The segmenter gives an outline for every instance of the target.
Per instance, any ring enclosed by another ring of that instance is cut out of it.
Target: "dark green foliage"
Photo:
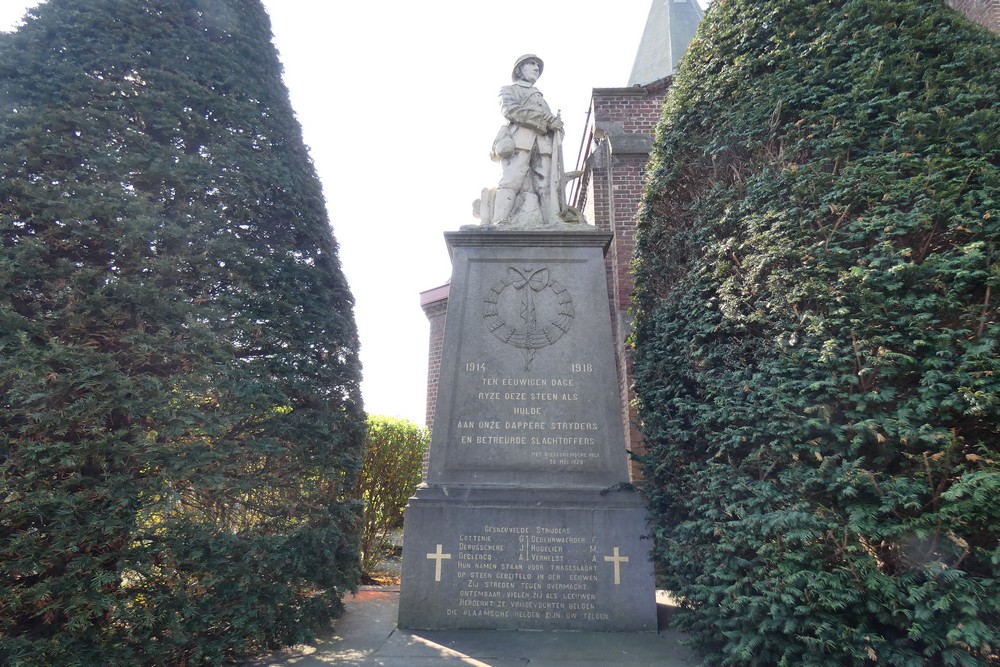
[[[693,634],[709,665],[995,665],[1000,647],[1000,324],[997,317],[1000,265],[1000,40],[934,0],[715,0],[688,52],[665,108],[641,219],[637,255],[636,387],[650,451],[645,463],[664,583],[684,599],[679,623]]]
[[[350,499],[365,439],[352,299],[341,271],[320,188],[288,101],[266,14],[258,0],[50,0],[18,33],[0,35],[0,479],[0,659],[3,665],[80,665],[207,664],[277,644],[296,641],[340,611],[342,594],[359,582],[358,506]]]
[[[369,416],[364,463],[354,495],[365,504],[361,531],[362,571],[366,577],[373,575],[379,562],[392,553],[394,547],[387,538],[391,530],[402,526],[404,508],[421,480],[423,457],[430,441],[427,430],[410,421],[384,416]]]

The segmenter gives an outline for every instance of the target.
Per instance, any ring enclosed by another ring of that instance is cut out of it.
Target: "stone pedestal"
[[[656,630],[655,592],[643,504],[630,487],[611,331],[604,254],[611,235],[599,232],[512,232],[474,231],[447,233],[453,269],[427,481],[411,499],[406,512],[399,626],[426,629],[463,628],[598,630],[619,631]]]

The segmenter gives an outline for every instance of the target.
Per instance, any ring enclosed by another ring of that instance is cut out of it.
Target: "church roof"
[[[672,75],[692,38],[702,17],[702,11],[695,0],[653,0],[628,85],[645,85]]]

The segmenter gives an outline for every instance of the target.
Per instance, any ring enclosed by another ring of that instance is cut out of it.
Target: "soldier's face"
[[[530,83],[534,83],[539,78],[540,70],[538,63],[532,60],[529,60],[521,65],[521,75],[524,80]]]

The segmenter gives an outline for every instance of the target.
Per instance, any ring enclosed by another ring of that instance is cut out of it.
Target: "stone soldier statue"
[[[512,71],[512,84],[502,88],[500,92],[501,112],[508,122],[499,132],[494,143],[491,157],[501,162],[503,170],[501,181],[492,196],[489,220],[492,224],[550,225],[562,222],[580,222],[579,214],[567,206],[564,200],[563,187],[565,183],[561,151],[563,124],[560,116],[554,115],[540,92],[534,85],[544,69],[543,61],[532,53],[517,58]]]

